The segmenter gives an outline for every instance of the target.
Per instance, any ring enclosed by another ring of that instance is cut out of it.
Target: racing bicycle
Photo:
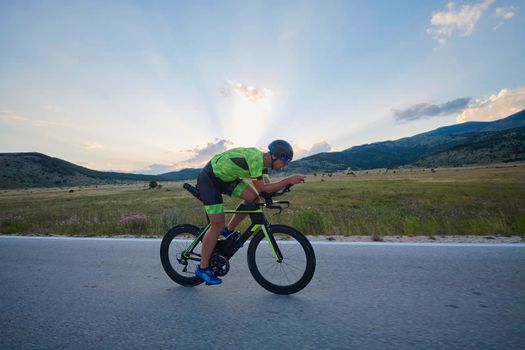
[[[229,214],[237,213],[249,215],[251,220],[249,227],[242,233],[236,231],[225,239],[218,240],[210,261],[210,266],[216,276],[224,276],[230,271],[230,260],[239,249],[251,238],[247,251],[247,262],[251,274],[260,285],[267,290],[274,293],[284,295],[296,293],[306,287],[314,275],[316,263],[315,253],[308,239],[298,230],[290,226],[278,224],[271,224],[264,215],[263,208],[274,210],[279,214],[291,205],[289,201],[274,201],[273,198],[278,197],[290,191],[292,185],[288,185],[283,190],[272,193],[260,193],[261,202],[249,204],[241,204],[234,210],[224,210]],[[176,225],[165,234],[160,247],[160,255],[163,268],[171,279],[182,286],[191,287],[201,284],[202,280],[194,275],[197,265],[201,260],[202,239],[211,226],[208,217],[207,224],[203,227],[187,224]],[[199,189],[191,184],[185,182],[183,187],[197,199],[201,200]]]

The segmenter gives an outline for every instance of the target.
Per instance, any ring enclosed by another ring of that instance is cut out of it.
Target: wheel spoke
[[[281,269],[283,272],[286,279],[289,284],[291,284],[291,283],[290,279],[289,279],[283,264],[281,264]]]
[[[276,264],[276,263],[275,259],[274,261],[271,261],[259,264],[259,266],[262,266],[260,267],[264,266]]]
[[[298,252],[291,255],[287,255],[286,257],[288,258],[296,256],[300,254],[304,254],[304,251],[298,251]],[[284,253],[283,256],[284,258]]]
[[[299,279],[303,275],[304,271],[302,271],[298,268],[283,262],[286,266],[291,267],[291,269],[289,269],[290,272]]]
[[[184,277],[193,277],[197,266],[197,261],[186,259],[187,265],[180,263],[177,258],[181,257],[183,252],[189,247],[193,240],[191,239],[181,238],[175,237],[171,242],[169,249],[170,263],[172,267],[176,273]],[[201,249],[201,245],[200,241],[189,256],[196,257],[200,257]],[[192,234],[186,233],[188,234],[182,234],[183,238],[187,236],[194,237]],[[182,271],[186,267],[186,272]]]
[[[307,262],[306,253],[300,242],[296,240],[293,235],[282,233],[273,233],[274,238],[277,240],[277,244],[283,258],[280,263],[276,261],[271,250],[271,245],[263,237],[259,243],[255,256],[256,265],[259,272],[265,280],[273,284],[281,286],[289,286],[299,281],[306,271]]]

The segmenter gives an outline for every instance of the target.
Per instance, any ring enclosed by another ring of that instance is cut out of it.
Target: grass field
[[[525,164],[499,165],[501,166],[439,169],[432,172],[428,169],[377,170],[357,172],[352,175],[341,174],[330,176],[308,176],[306,184],[295,186],[292,192],[281,198],[291,201],[291,207],[280,215],[269,217],[271,222],[289,224],[309,235],[423,235],[434,236],[457,235],[525,235]],[[182,183],[166,183],[159,189],[148,189],[147,184],[129,185],[0,191],[0,233],[47,234],[82,236],[106,236],[129,235],[156,237],[162,236],[168,228],[180,223],[193,223],[201,226],[205,221],[202,205],[181,187]],[[237,202],[225,197],[226,207],[234,207]]]

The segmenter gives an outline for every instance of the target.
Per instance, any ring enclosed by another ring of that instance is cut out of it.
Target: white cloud
[[[0,121],[9,122],[27,122],[29,119],[20,114],[16,112],[8,111],[0,111]]]
[[[80,145],[83,149],[91,150],[94,149],[99,149],[105,147],[102,144],[91,142],[87,143],[84,143]]]
[[[201,168],[215,155],[228,149],[234,144],[229,140],[216,138],[214,141],[210,142],[203,146],[199,146],[189,149],[177,151],[176,153],[184,154],[189,159],[174,162],[170,164],[153,164],[133,170],[134,173],[147,174],[161,174],[188,168]]]
[[[211,159],[215,154],[220,153],[224,151],[233,144],[230,140],[222,139],[216,139],[212,142],[208,142],[205,146],[201,147],[196,147],[186,151],[194,154],[190,159],[180,162],[187,165],[196,166],[201,166]]]
[[[293,159],[296,160],[304,157],[308,155],[309,150],[302,147],[296,143],[292,142],[293,149],[294,151],[294,155]]]
[[[259,88],[252,86],[250,86],[240,83],[227,80],[228,86],[221,88],[221,94],[226,97],[231,96],[232,91],[238,95],[243,97],[254,103],[263,100],[271,98],[275,94],[272,90],[264,88]]]
[[[401,110],[393,109],[393,115],[397,122],[406,122],[426,118],[438,116],[449,116],[465,109],[468,105],[471,99],[469,97],[465,98],[459,98],[440,104],[421,103],[415,104]]]
[[[491,121],[503,118],[525,109],[525,86],[524,86],[515,90],[509,89],[503,89],[497,93],[483,99],[475,99],[471,101],[468,108],[458,115],[456,119],[457,123],[461,123],[469,121]]]
[[[20,113],[11,111],[0,111],[0,121],[20,123],[24,123],[36,126],[53,126],[66,127],[70,127],[70,125],[66,123],[48,120],[37,119],[29,118]]]
[[[510,6],[506,7],[499,7],[495,9],[495,13],[496,17],[506,20],[508,20],[512,18],[514,16],[515,12],[518,8],[513,6]]]
[[[441,44],[443,44],[457,31],[462,37],[470,36],[474,31],[477,23],[485,10],[493,4],[495,0],[485,0],[482,2],[471,5],[464,5],[458,10],[453,2],[449,2],[447,5],[447,10],[442,12],[433,12],[431,20],[431,26],[427,29],[427,33],[431,35],[436,40]]]
[[[294,152],[294,160],[295,160],[313,155],[319,153],[325,152],[329,152],[333,149],[332,148],[326,141],[323,141],[316,143],[311,146],[308,148],[304,148],[298,144],[293,142],[292,141]]]
[[[57,113],[62,112],[62,110],[59,106],[51,104],[46,105],[42,106],[42,110],[44,110],[46,112],[53,113]]]
[[[506,6],[508,7],[499,7],[495,9],[495,17],[499,19],[500,21],[497,25],[492,28],[496,30],[500,28],[504,23],[504,21],[509,20],[514,17],[516,9],[517,11],[519,7],[510,6]]]
[[[312,146],[310,150],[309,155],[313,155],[318,153],[327,152],[331,151],[332,148],[327,142],[323,141],[312,145]]]
[[[494,26],[493,29],[494,30],[498,30],[504,23],[502,22],[500,22]]]

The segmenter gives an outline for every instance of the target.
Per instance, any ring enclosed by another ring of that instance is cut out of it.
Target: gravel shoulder
[[[502,236],[498,235],[488,236],[465,235],[445,236],[359,236],[353,236],[331,235],[318,236],[308,235],[308,239],[313,242],[383,242],[406,243],[487,243],[491,244],[498,243],[506,244],[513,243],[525,243],[525,236]],[[163,237],[158,237],[142,235],[115,235],[113,236],[66,236],[70,237],[109,238],[157,238],[159,239]],[[48,235],[29,233],[6,234],[0,233],[0,236],[18,236],[41,237],[67,237],[60,235]]]
[[[461,235],[451,236],[345,236],[335,235],[333,236],[308,236],[309,240],[314,241],[324,241],[347,242],[369,242],[373,241],[382,242],[417,243],[492,243],[525,243],[525,236],[497,236],[499,235],[489,236]]]

